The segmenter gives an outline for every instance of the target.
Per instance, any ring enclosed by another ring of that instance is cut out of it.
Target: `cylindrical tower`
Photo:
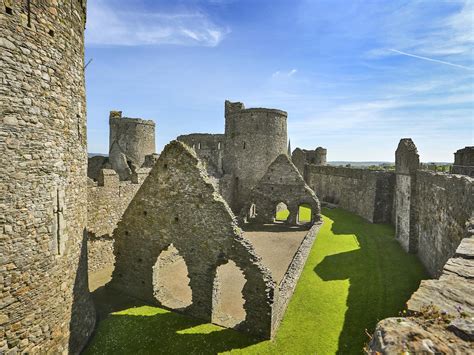
[[[43,0],[0,0],[0,66],[1,70],[0,93],[0,188],[0,203],[2,211],[0,215],[0,275],[2,290],[0,294],[0,353],[46,353],[79,352],[91,334],[95,323],[95,312],[88,290],[86,229],[87,209],[86,173],[87,167],[85,87],[84,82],[84,34],[86,15],[86,0],[63,1]]]
[[[239,213],[247,199],[250,191],[263,176],[272,162],[281,154],[287,154],[288,141],[287,136],[287,112],[275,109],[259,108],[246,109],[242,103],[232,103],[226,100],[225,107],[225,130],[226,140],[224,158],[224,173],[232,175],[231,188],[233,193],[230,204],[235,213]]]
[[[155,123],[151,120],[145,120],[137,118],[130,118],[122,117],[122,111],[111,111],[109,119],[110,130],[109,145],[109,159],[113,169],[119,174],[121,180],[129,179],[133,169],[140,168],[145,161],[145,157],[155,153]]]

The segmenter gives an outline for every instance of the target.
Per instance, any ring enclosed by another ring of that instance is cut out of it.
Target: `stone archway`
[[[247,281],[242,270],[236,265],[234,261],[230,260],[228,262],[217,267],[215,273],[212,302],[212,323],[231,328],[235,327],[246,320],[246,312],[244,306],[245,302],[242,291]]]
[[[153,269],[153,296],[160,304],[168,308],[175,309],[183,309],[192,305],[192,291],[189,285],[190,281],[188,273],[188,268],[184,259],[172,243],[168,248],[164,249],[159,255]]]

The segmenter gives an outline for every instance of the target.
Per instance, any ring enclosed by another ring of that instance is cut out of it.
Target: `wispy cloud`
[[[86,35],[86,45],[104,45],[127,46],[169,44],[186,45],[217,46],[230,31],[228,28],[224,28],[214,23],[207,14],[197,9],[183,10],[176,12],[131,12],[111,6],[109,1],[99,0],[90,2],[88,6],[88,17]]]
[[[292,69],[288,71],[277,71],[272,74],[272,78],[285,77],[291,77],[295,74],[297,73],[297,69],[293,69],[295,68]]]
[[[431,58],[426,57],[408,53],[394,49],[388,49],[389,51],[397,53],[402,55],[411,57],[423,60],[434,62],[464,69],[470,70],[474,70],[474,68],[469,67],[449,62]]]

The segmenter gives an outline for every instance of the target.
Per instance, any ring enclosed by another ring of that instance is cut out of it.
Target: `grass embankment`
[[[112,314],[99,325],[98,331],[86,353],[95,354],[165,353],[170,354],[209,354],[229,351],[247,354],[332,354],[337,352],[345,354],[359,354],[367,339],[365,328],[372,332],[377,321],[388,316],[395,316],[401,311],[412,292],[417,289],[420,280],[426,276],[420,264],[413,255],[405,254],[393,237],[394,232],[391,226],[371,224],[356,216],[345,211],[323,209],[324,223],[313,247],[275,340],[259,342],[237,332],[153,307],[139,307]]]

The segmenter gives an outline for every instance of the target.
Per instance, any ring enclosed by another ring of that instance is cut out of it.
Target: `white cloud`
[[[395,13],[391,14],[385,18],[385,24],[378,35],[383,47],[373,49],[367,52],[368,57],[381,57],[393,55],[394,50],[388,48],[396,48],[395,52],[433,61],[444,62],[438,58],[451,58],[447,65],[462,66],[462,62],[472,62],[474,39],[474,0],[453,0],[451,4],[459,4],[459,10],[449,15],[430,18],[429,2],[417,1],[408,2],[405,6]]]
[[[293,75],[297,73],[297,69],[293,69],[295,68],[292,69],[288,71],[277,71],[272,74],[272,78],[277,78],[281,77],[286,78],[292,77]]]
[[[114,45],[125,46],[169,44],[186,45],[217,46],[230,31],[228,28],[220,27],[211,20],[207,14],[197,10],[188,10],[172,13],[150,12],[129,12],[112,6],[105,0],[91,1],[88,7],[88,14],[86,36],[86,45]]]

